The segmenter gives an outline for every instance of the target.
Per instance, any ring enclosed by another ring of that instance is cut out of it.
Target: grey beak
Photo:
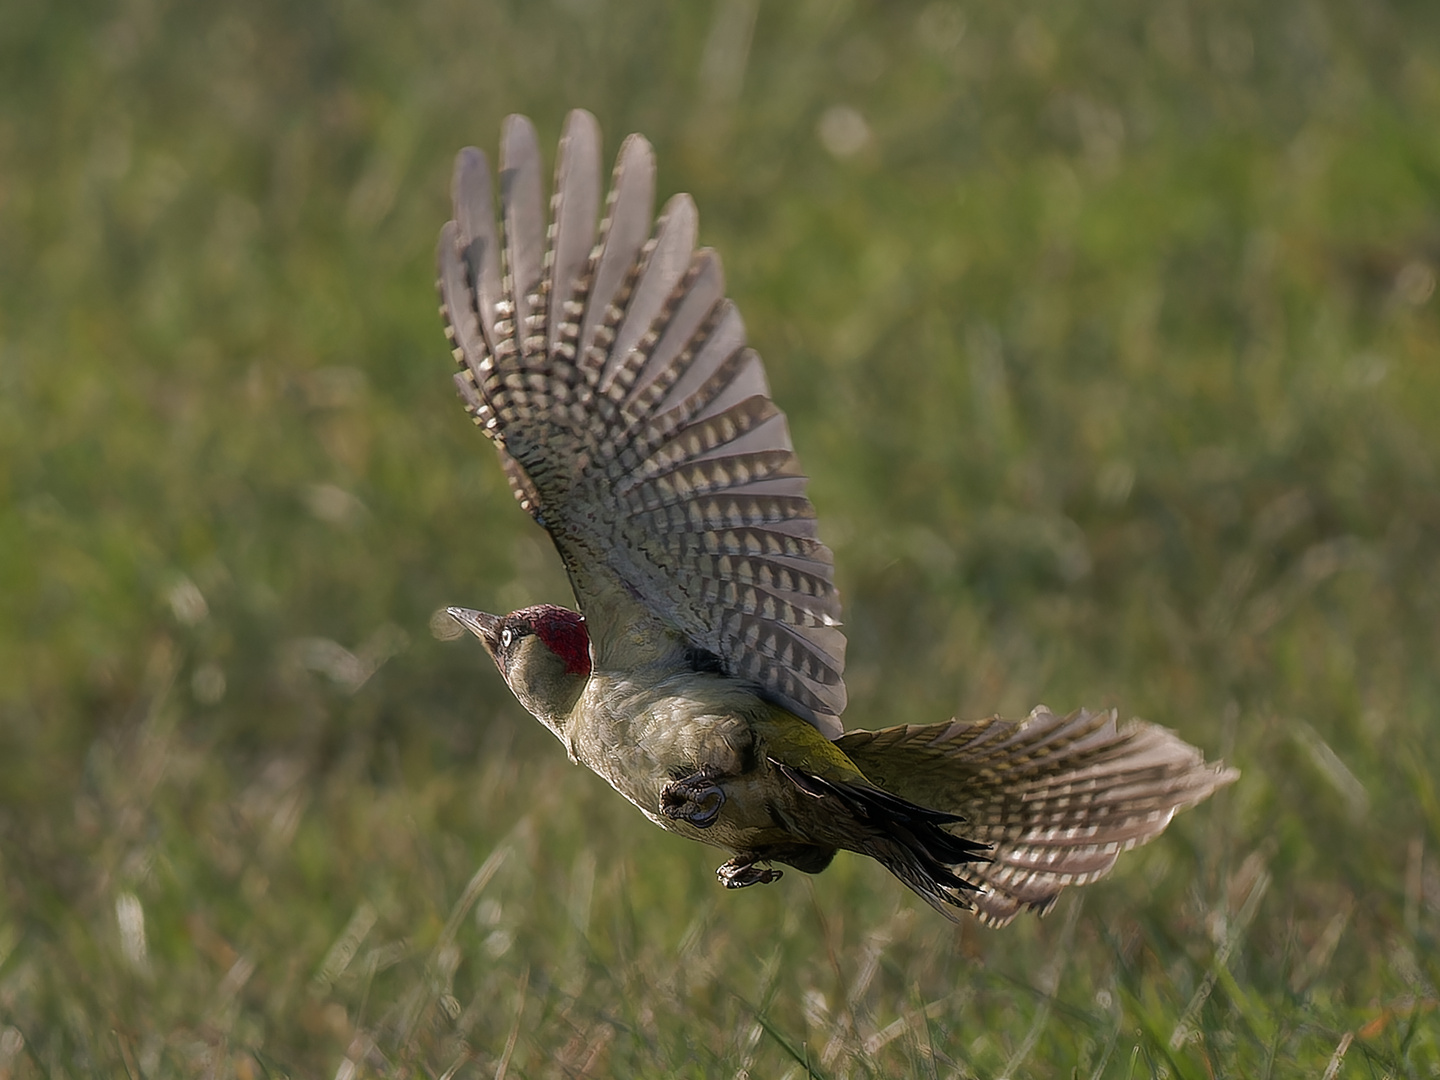
[[[458,607],[448,607],[446,611],[449,616],[481,640],[494,658],[500,649],[500,628],[501,618],[487,613]]]

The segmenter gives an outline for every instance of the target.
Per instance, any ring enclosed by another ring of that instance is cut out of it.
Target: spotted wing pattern
[[[900,796],[965,819],[956,829],[967,839],[993,845],[988,862],[966,864],[961,873],[982,886],[970,899],[982,921],[1001,926],[1023,909],[1047,911],[1065,886],[1086,884],[1108,873],[1122,852],[1158,837],[1177,811],[1198,802],[1239,775],[1235,770],[1204,761],[1201,752],[1164,728],[1137,720],[1117,728],[1115,711],[1078,711],[1063,718],[1041,705],[1020,723],[993,718],[978,722],[896,727],[877,732],[851,731],[838,744],[873,782]]]
[[[498,229],[487,158],[471,147],[457,158],[453,189],[455,218],[442,231],[438,250],[442,310],[461,370],[455,383],[475,423],[497,443],[511,487],[526,510],[550,532],[566,564],[582,610],[599,597],[630,596],[733,675],[753,680],[770,696],[836,738],[845,701],[843,635],[831,551],[820,541],[784,416],[772,401],[760,357],[746,346],[743,322],[725,293],[720,260],[710,249],[695,250],[698,215],[688,195],[672,197],[652,229],[656,167],[650,145],[635,134],[623,143],[600,223],[600,134],[593,116],[577,110],[566,120],[547,227],[541,191],[541,163],[534,130],[527,118],[510,116],[502,133]],[[611,642],[595,642],[602,659]]]

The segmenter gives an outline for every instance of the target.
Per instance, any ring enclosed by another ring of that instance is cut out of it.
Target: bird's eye
[[[501,638],[502,648],[508,649],[511,644],[513,636],[512,630],[509,627],[502,630]]]

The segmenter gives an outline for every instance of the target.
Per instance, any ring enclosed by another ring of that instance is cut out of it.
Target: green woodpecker
[[[1047,910],[1062,888],[1106,874],[1121,851],[1156,837],[1177,812],[1236,777],[1162,727],[1082,710],[1064,717],[1038,707],[1027,719],[842,731],[844,645],[831,551],[821,541],[783,415],[771,400],[764,370],[725,291],[719,258],[696,248],[697,213],[688,195],[675,195],[652,226],[656,170],[650,144],[635,134],[622,145],[602,219],[600,134],[593,116],[577,110],[564,127],[547,221],[538,144],[530,121],[514,115],[503,125],[498,229],[487,158],[473,147],[460,152],[453,178],[454,219],[441,230],[438,257],[442,312],[460,369],[455,381],[469,414],[495,445],[517,500],[554,539],[581,612],[541,605],[499,617],[456,607],[447,612],[482,641],[519,702],[564,743],[572,760],[592,769],[659,826],[731,853],[717,875],[731,889],[777,880],[774,862],[817,873],[842,849],[872,856],[941,913],[969,910],[998,925],[1023,908]]]

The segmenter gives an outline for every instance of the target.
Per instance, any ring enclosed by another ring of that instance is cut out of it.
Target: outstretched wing
[[[992,718],[971,724],[955,723],[847,732],[837,744],[873,783],[896,795],[964,819],[956,828],[969,840],[991,845],[989,861],[967,865],[962,873],[982,886],[970,899],[983,921],[1001,926],[1023,908],[1045,912],[1065,886],[1087,884],[1109,872],[1120,853],[1158,837],[1177,811],[1200,801],[1239,776],[1235,770],[1204,761],[1201,752],[1164,728],[1137,720],[1117,728],[1115,712],[1078,711],[1063,717],[1040,705],[1021,723]]]
[[[456,386],[476,424],[496,442],[516,498],[554,538],[589,626],[599,663],[620,652],[629,620],[659,620],[692,648],[715,657],[726,672],[756,682],[768,695],[835,738],[845,703],[843,635],[831,553],[821,542],[783,414],[772,402],[760,357],[746,346],[741,317],[725,295],[720,260],[710,249],[694,250],[698,215],[688,195],[672,197],[651,232],[656,168],[649,143],[633,134],[621,148],[604,217],[600,223],[600,134],[593,116],[580,110],[569,115],[560,146],[548,229],[541,194],[541,165],[534,129],[525,117],[508,117],[503,131],[500,176],[501,228],[497,231],[489,167],[481,151],[466,148],[456,160],[453,221],[443,228],[438,246],[442,309],[459,364]]]

